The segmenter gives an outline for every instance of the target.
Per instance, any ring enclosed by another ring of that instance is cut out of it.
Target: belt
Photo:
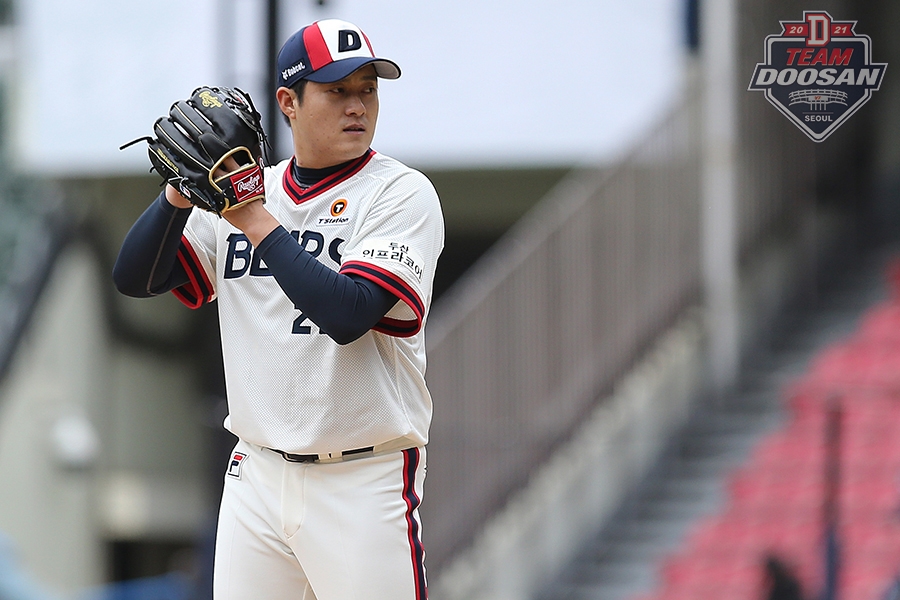
[[[367,447],[343,451],[339,453],[311,454],[294,454],[271,448],[266,448],[280,455],[288,462],[305,463],[339,462],[359,458],[363,458],[374,453],[374,446]]]

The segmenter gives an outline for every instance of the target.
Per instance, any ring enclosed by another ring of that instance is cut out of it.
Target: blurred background
[[[211,598],[211,552],[222,474],[234,438],[221,427],[226,411],[215,305],[189,312],[173,296],[136,301],[115,294],[109,275],[122,238],[160,188],[139,145],[120,152],[120,144],[149,133],[153,120],[200,84],[239,86],[256,98],[280,158],[290,154],[289,134],[271,109],[272,57],[288,35],[317,18],[345,18],[366,30],[377,54],[399,62],[404,77],[380,86],[382,108],[374,148],[427,173],[441,196],[448,231],[427,328],[428,380],[435,406],[423,516],[430,592],[434,600],[900,599],[900,268],[894,257],[900,232],[900,90],[890,68],[875,96],[823,143],[815,144],[757,93],[746,91],[768,35],[780,33],[779,20],[801,21],[805,10],[827,11],[872,38],[872,62],[899,63],[900,4],[887,0],[630,0],[416,2],[409,0],[159,0],[152,2],[0,0],[0,600],[89,599],[195,600]]]

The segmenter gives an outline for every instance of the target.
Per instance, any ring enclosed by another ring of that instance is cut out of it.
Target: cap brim
[[[398,65],[388,59],[364,57],[354,57],[333,62],[321,68],[306,76],[305,79],[319,83],[331,83],[343,79],[365,65],[371,64],[375,66],[377,76],[386,79],[398,79],[401,73]]]

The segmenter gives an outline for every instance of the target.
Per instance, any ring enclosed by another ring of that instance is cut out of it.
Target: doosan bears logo
[[[773,105],[815,142],[822,142],[866,103],[879,88],[888,64],[872,62],[872,45],[870,37],[855,33],[856,21],[836,21],[826,11],[804,11],[802,21],[781,21],[782,30],[780,34],[768,36],[765,41],[765,62],[757,64],[749,87],[749,91],[763,91],[768,101]]]

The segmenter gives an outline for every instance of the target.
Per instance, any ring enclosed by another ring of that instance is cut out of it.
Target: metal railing
[[[57,203],[55,194],[49,187],[25,180],[0,177],[0,237],[4,242],[0,247],[0,382],[4,378],[9,368],[19,340],[25,329],[57,255],[67,236],[65,213]]]
[[[51,185],[11,172],[5,127],[6,85],[0,76],[0,241],[0,343],[0,381],[2,381],[10,365],[17,343],[25,328],[53,262],[66,234],[65,213],[62,209],[59,196]],[[3,7],[0,2],[0,25],[2,25]]]
[[[697,102],[686,102],[614,169],[578,169],[566,178],[473,267],[435,306],[428,327],[429,360],[427,378],[434,401],[434,422],[430,441],[428,494],[423,504],[431,567],[437,568],[470,539],[478,528],[526,480],[532,468],[547,458],[555,446],[566,439],[617,377],[624,373],[644,348],[689,306],[697,302],[700,289],[699,137]]]

